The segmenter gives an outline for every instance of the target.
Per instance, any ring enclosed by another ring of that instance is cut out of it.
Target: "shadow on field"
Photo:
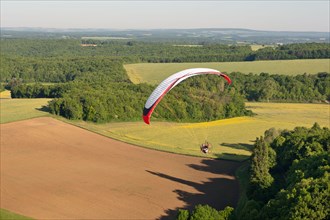
[[[246,155],[242,155],[227,153],[217,153],[213,155],[216,156],[214,157],[224,160],[233,160],[242,162],[247,160],[251,157]]]
[[[244,149],[242,150],[252,151],[253,147],[253,144],[239,143],[232,144],[230,143],[221,143],[220,145],[227,147],[238,149]]]
[[[50,108],[47,106],[44,105],[40,108],[35,108],[36,110],[44,112],[50,112]]]
[[[215,178],[209,178],[207,182],[203,182],[201,183],[183,179],[182,178],[169,175],[163,173],[146,170],[150,174],[158,176],[161,178],[167,179],[173,181],[193,187],[198,193],[193,193],[177,189],[173,191],[177,194],[177,198],[185,203],[185,206],[172,209],[165,210],[166,215],[160,217],[159,220],[175,219],[177,215],[178,209],[187,209],[191,211],[196,205],[201,204],[207,204],[214,208],[218,210],[225,208],[226,206],[230,206],[235,207],[239,197],[239,184],[235,177],[235,170],[243,163],[231,161],[203,159],[202,162],[203,165],[191,164],[186,165],[193,169],[203,172],[208,172],[214,174],[218,174],[219,177]]]

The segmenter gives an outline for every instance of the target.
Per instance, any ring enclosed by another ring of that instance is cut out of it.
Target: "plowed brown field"
[[[160,219],[173,218],[177,208],[191,208],[197,204],[208,204],[219,210],[227,205],[235,206],[239,195],[239,188],[238,183],[234,176],[234,172],[240,164],[235,162],[207,159],[167,153],[141,148],[111,139],[48,117],[44,117],[24,121],[1,124],[1,208],[38,219]]]

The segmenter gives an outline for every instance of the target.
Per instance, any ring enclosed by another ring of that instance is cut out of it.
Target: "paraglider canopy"
[[[143,119],[146,124],[150,124],[150,117],[158,103],[159,103],[164,96],[164,95],[181,82],[190,77],[201,75],[211,74],[220,76],[225,78],[228,83],[231,84],[231,79],[226,75],[217,70],[206,68],[194,68],[190,69],[187,69],[176,73],[170,76],[160,83],[152,93],[146,102],[143,111]]]

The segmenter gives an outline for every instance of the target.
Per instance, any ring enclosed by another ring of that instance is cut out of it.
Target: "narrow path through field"
[[[239,195],[239,185],[233,174],[240,164],[235,162],[199,158],[173,154],[150,150],[120,142],[105,137],[48,117],[44,117],[24,121],[1,124],[1,207],[14,212],[39,219],[164,219],[173,217],[177,208],[191,208],[198,203],[209,204],[215,208],[220,209],[227,205],[235,206]]]

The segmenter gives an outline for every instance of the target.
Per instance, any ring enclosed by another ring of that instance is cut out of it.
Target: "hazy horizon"
[[[67,29],[99,29],[132,30],[171,29],[227,28],[238,29],[247,29],[261,31],[282,31],[305,32],[329,32],[329,13],[330,1],[28,1],[15,1],[1,0],[1,28],[44,28]]]
[[[30,30],[36,29],[53,30],[64,31],[68,30],[72,31],[76,31],[83,30],[81,31],[90,30],[98,30],[103,31],[101,30],[108,31],[106,30],[113,31],[143,31],[164,30],[192,30],[197,29],[195,30],[202,29],[226,29],[231,30],[229,29],[236,30],[241,30],[267,32],[287,32],[300,33],[298,32],[305,33],[330,33],[330,29],[329,31],[294,31],[268,30],[262,30],[247,28],[208,28],[204,27],[188,28],[87,28],[89,27],[83,28],[62,28],[42,27],[29,27],[25,26],[27,27],[0,27],[0,29],[14,29],[12,30],[19,29],[32,29]]]

